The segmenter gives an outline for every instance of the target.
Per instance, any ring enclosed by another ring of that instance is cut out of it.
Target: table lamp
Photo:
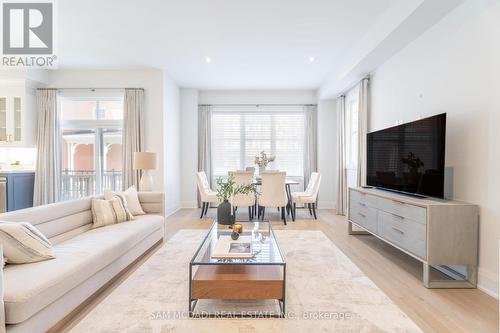
[[[134,152],[134,156],[133,167],[136,170],[142,170],[142,176],[139,185],[139,191],[152,191],[152,177],[149,171],[156,169],[156,153],[150,152]]]

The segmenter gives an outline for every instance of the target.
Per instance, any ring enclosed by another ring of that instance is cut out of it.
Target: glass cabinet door
[[[13,109],[14,115],[14,135],[13,140],[17,142],[22,140],[22,127],[21,106],[21,98],[19,97],[14,97],[14,111]]]
[[[6,141],[7,139],[7,98],[3,97],[0,97],[0,141]]]

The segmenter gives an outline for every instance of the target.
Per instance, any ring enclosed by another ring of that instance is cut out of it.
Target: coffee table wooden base
[[[197,300],[204,299],[247,300],[255,300],[274,299],[279,301],[280,313],[275,315],[266,315],[265,317],[284,317],[286,266],[264,265],[200,265],[190,280],[190,306],[189,313],[190,317],[197,316],[194,312]],[[257,315],[232,313],[227,316],[234,317],[260,317]],[[213,317],[220,317],[225,316],[220,314],[213,315]],[[210,314],[203,314],[204,317],[212,317]]]

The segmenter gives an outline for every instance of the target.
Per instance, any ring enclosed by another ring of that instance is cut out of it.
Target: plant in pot
[[[235,183],[233,174],[226,179],[219,177],[217,180],[217,197],[221,202],[217,208],[217,220],[218,224],[231,225],[235,223],[235,216],[232,205],[232,200],[236,194],[247,194],[256,192],[256,187],[254,184],[238,185]]]
[[[259,174],[262,174],[266,169],[267,165],[275,160],[275,156],[270,155],[269,157],[265,152],[266,151],[261,151],[259,155],[255,156],[255,164],[259,166]]]
[[[418,183],[420,176],[420,174],[419,169],[424,166],[424,162],[418,157],[415,156],[413,152],[409,152],[408,156],[405,158],[401,158],[402,163],[407,165],[409,172],[404,174],[404,175],[407,179],[407,183],[413,185]]]

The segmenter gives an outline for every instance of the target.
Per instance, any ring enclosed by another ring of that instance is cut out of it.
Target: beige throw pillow
[[[116,197],[110,200],[92,199],[93,228],[96,228],[123,222],[127,220],[127,213],[120,199]]]
[[[3,252],[6,263],[17,264],[21,264],[37,262],[55,258],[53,252],[53,248],[50,242],[39,230],[29,223],[24,222],[20,223],[8,222],[0,222],[0,243],[3,248]]]
[[[143,209],[141,205],[138,197],[138,193],[136,187],[133,185],[123,192],[110,192],[116,195],[120,195],[120,194],[125,198],[126,204],[128,210],[133,216],[138,215],[144,215],[146,214]],[[106,192],[105,195],[106,197]],[[108,196],[109,198],[109,193]]]
[[[117,198],[120,200],[124,210],[125,210],[126,216],[124,220],[129,221],[134,219],[133,214],[129,211],[127,200],[122,192],[115,192],[107,190],[104,193],[104,199],[107,200],[111,200]]]

